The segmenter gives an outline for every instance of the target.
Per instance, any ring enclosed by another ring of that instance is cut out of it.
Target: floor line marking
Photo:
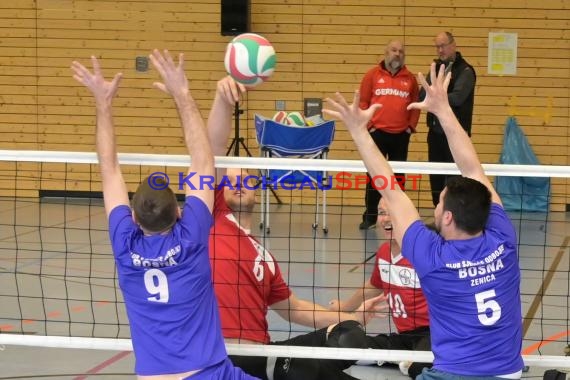
[[[376,253],[375,253],[370,256],[366,258],[363,262],[356,265],[348,271],[348,273],[352,273],[359,269],[361,267],[365,265],[372,259],[376,257]]]
[[[539,342],[533,344],[522,351],[522,355],[529,355],[536,351],[541,347],[556,341],[562,337],[570,335],[570,330],[566,331],[560,332],[549,337]]]
[[[10,331],[15,330],[16,326],[15,324],[4,324],[0,326],[0,332],[5,331]],[[87,308],[83,306],[76,306],[69,309],[69,313],[81,313],[87,310]],[[47,321],[28,319],[22,319],[21,322],[22,325],[28,325],[36,323],[43,323]],[[51,318],[55,318],[61,316],[63,312],[56,310],[50,312],[45,316]],[[111,303],[110,301],[98,301],[94,302],[94,306],[103,306],[107,305]]]
[[[129,355],[132,351],[123,351],[102,362],[89,370],[83,375],[75,377],[73,380],[85,380],[90,375],[94,375],[98,373],[102,370],[120,360]]]

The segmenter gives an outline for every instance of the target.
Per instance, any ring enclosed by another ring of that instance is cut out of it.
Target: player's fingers
[[[451,72],[448,72],[445,77],[445,79],[443,83],[443,89],[446,90],[447,90],[448,87],[451,79]]]
[[[158,49],[154,49],[151,54],[150,57],[151,61],[155,67],[162,67],[165,65],[165,61],[164,58]]]
[[[237,82],[232,79],[233,82],[235,86],[235,88],[237,92],[237,97],[238,101],[247,91],[247,87],[244,84]]]
[[[101,75],[101,70],[100,65],[96,57],[95,56],[91,56],[92,65],[93,65],[94,74],[98,76]]]
[[[159,82],[154,82],[153,85],[156,88],[168,94],[170,94],[169,93],[166,87],[163,83]]]
[[[322,109],[322,111],[324,114],[329,116],[335,119],[341,120],[342,119],[340,114],[338,111],[334,111],[329,109],[324,108],[326,109]]]
[[[372,302],[375,305],[379,303],[385,303],[387,299],[387,298],[384,294],[380,294],[380,295],[370,298],[368,301]]]
[[[76,74],[84,76],[89,75],[89,70],[84,67],[83,65],[76,61],[73,61],[71,67],[72,69]]]
[[[169,67],[176,67],[176,65],[172,57],[167,49],[164,49],[162,55],[164,59],[164,60]]]
[[[424,73],[419,72],[417,76],[418,78],[418,80],[423,89],[427,92],[429,91],[429,85],[426,80],[423,74]]]
[[[341,107],[349,107],[348,103],[347,103],[345,98],[339,93],[341,92],[336,92],[335,95],[336,100],[338,105]],[[356,94],[355,95],[356,97]]]
[[[235,102],[239,101],[240,100],[240,96],[242,92],[240,88],[238,83],[232,80],[230,80],[229,85],[230,95],[231,93],[231,99]],[[245,91],[245,86],[243,91],[244,93]]]
[[[228,86],[223,86],[222,90],[224,98],[229,102],[232,103],[236,103],[234,102],[239,101],[239,94],[235,94],[236,90],[232,88],[231,84],[226,85]]]
[[[184,53],[179,53],[178,60],[178,68],[182,70],[184,70]]]
[[[358,107],[360,103],[360,92],[361,91],[357,90],[354,92],[353,101],[353,105],[357,105],[355,106]]]
[[[79,76],[79,75],[83,76],[83,71],[80,64],[76,62],[71,62],[71,64],[70,68],[75,74]]]
[[[438,69],[438,78],[439,83],[443,84],[443,83],[445,79],[445,65],[443,64],[441,64]]]
[[[378,110],[384,106],[381,104],[379,104],[375,103],[377,104],[372,104],[368,109],[367,111],[372,113],[373,114]]]
[[[156,69],[159,64],[159,63],[157,59],[155,58],[154,53],[154,52],[150,54],[149,55],[148,57],[152,64]]]
[[[331,106],[333,108],[337,110],[339,110],[341,107],[339,103],[337,103],[334,99],[326,97],[328,98],[325,98],[325,102]]]
[[[435,62],[432,62],[430,66],[430,76],[433,84],[437,81],[436,70],[438,69]]]
[[[164,78],[165,74],[163,62],[159,57],[159,55],[157,56],[153,51],[153,54],[149,55],[149,58],[152,64],[158,72],[159,72],[160,76]]]
[[[409,104],[406,109],[408,110],[417,109],[423,109],[425,102],[415,102],[410,104]]]
[[[73,77],[75,80],[84,85],[85,85],[85,82],[83,77],[76,74],[74,74]]]
[[[116,89],[118,87],[123,75],[122,73],[117,73],[114,77],[111,83],[111,86]]]

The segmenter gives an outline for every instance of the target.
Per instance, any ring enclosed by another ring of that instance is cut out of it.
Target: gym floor
[[[61,335],[129,338],[128,324],[117,287],[113,259],[109,248],[105,217],[100,201],[69,199],[65,202],[57,199],[45,199],[41,202],[3,198],[0,202],[0,331],[4,334]],[[322,231],[323,222],[313,231],[313,206],[271,205],[270,234],[263,236],[265,229],[254,231],[271,251],[280,264],[286,280],[298,295],[325,305],[331,299],[346,296],[367,279],[372,271],[372,257],[381,241],[378,231],[359,231],[361,207],[327,207],[327,235]],[[523,280],[521,286],[524,327],[523,354],[564,356],[569,334],[569,270],[570,213],[530,214],[512,213],[511,217],[519,232],[520,246],[520,262]],[[78,349],[46,348],[11,345],[0,347],[0,379],[133,379],[134,358],[131,352]],[[361,379],[407,379],[396,367],[352,366],[347,372]],[[272,339],[279,340],[309,329],[289,324],[271,311],[269,316]],[[394,330],[388,318],[373,320],[366,328],[370,335]],[[540,378],[547,368],[531,367],[523,378]],[[421,210],[427,221],[432,217],[432,210]]]

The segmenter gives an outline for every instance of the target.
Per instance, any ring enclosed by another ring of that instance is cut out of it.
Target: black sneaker
[[[376,223],[374,222],[364,221],[359,225],[359,229],[362,230],[367,230],[372,229],[376,227]]]

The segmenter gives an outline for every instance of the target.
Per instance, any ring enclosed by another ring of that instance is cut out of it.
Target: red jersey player
[[[216,171],[216,192],[214,208],[214,224],[210,237],[210,254],[215,290],[219,305],[223,334],[226,342],[256,344],[278,344],[283,345],[366,348],[368,344],[362,326],[373,313],[386,309],[385,297],[368,300],[351,313],[335,312],[312,302],[298,298],[284,281],[277,262],[268,250],[250,234],[255,200],[254,184],[247,181],[248,173],[243,169],[218,169]],[[302,379],[306,380],[355,379],[342,371],[355,362],[348,360],[326,360],[295,358],[274,358],[243,356],[231,356],[233,363],[249,374],[265,379]],[[232,113],[236,104],[245,88],[233,81],[229,76],[218,82],[216,94],[208,120],[208,133],[214,155],[225,155],[227,142],[230,134]],[[270,342],[266,315],[269,307],[287,321],[319,329],[310,333],[297,336],[282,342]],[[258,177],[248,176],[254,180]]]
[[[392,225],[387,210],[384,198],[382,198],[379,204],[378,224],[388,241],[381,245],[377,251],[373,273],[362,289],[358,289],[345,301],[334,300],[330,302],[330,308],[334,310],[348,311],[353,310],[365,299],[383,294],[387,296],[391,312],[391,316],[398,333],[383,334],[368,337],[370,348],[379,349],[431,351],[428,309],[426,300],[421,290],[419,279],[410,262],[401,255],[401,249],[391,235]],[[414,378],[420,373],[424,367],[431,367],[431,363],[422,363],[400,362],[399,367],[402,372]]]

